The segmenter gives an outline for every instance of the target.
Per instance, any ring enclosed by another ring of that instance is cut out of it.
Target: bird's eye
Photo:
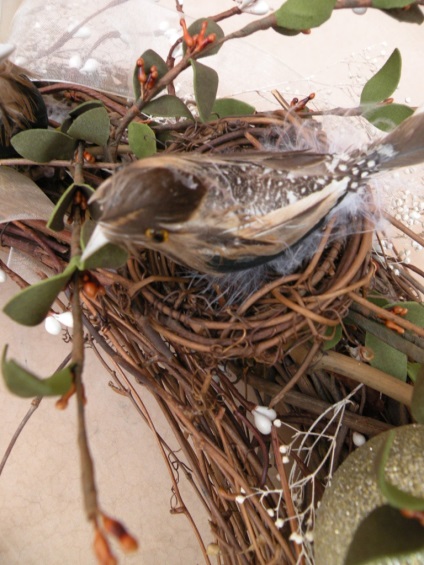
[[[157,230],[148,228],[145,232],[146,237],[151,240],[157,243],[163,243],[167,241],[168,239],[168,235],[169,235],[167,230]]]

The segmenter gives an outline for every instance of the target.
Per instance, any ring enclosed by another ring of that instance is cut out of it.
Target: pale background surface
[[[206,62],[217,67],[220,75],[220,96],[232,94],[254,102],[261,110],[277,107],[269,91],[276,87],[289,99],[316,91],[316,107],[352,106],[356,104],[362,85],[383,63],[396,46],[400,48],[404,62],[401,84],[396,94],[397,101],[418,105],[424,104],[424,28],[399,23],[370,9],[363,17],[347,11],[336,13],[331,20],[311,34],[288,38],[270,32],[261,32],[239,43],[232,43],[223,48],[219,59]],[[52,400],[45,399],[35,413],[18,441],[0,479],[0,563],[36,565],[40,564],[89,565],[95,562],[90,550],[92,533],[83,513],[80,494],[78,455],[75,434],[75,407],[73,401],[65,413],[57,411]],[[153,436],[129,403],[107,386],[108,377],[96,360],[90,358],[85,374],[88,402],[87,407],[91,448],[96,462],[96,472],[101,502],[106,512],[121,519],[139,539],[141,548],[137,555],[121,559],[122,563],[147,565],[164,564],[173,565],[202,563],[200,552],[184,517],[169,515],[170,483]],[[120,45],[118,60],[127,62],[128,73],[132,69],[134,58],[147,48],[153,48],[166,58],[170,43],[163,32],[177,26],[179,17],[173,12],[174,0],[138,1],[131,10],[121,5],[118,26],[127,26],[128,34],[138,38],[139,44]],[[0,313],[0,346],[10,344],[9,354],[43,377],[52,373],[70,349],[60,338],[48,335],[42,327],[29,330],[12,323]],[[28,34],[19,33],[18,56],[40,75],[49,70],[47,62],[33,61],[22,45],[34,35],[37,22],[67,23],[58,7],[72,10],[74,21],[85,18],[77,8],[90,12],[98,9],[100,2],[93,0],[82,2],[59,2],[30,0],[31,7],[39,6],[43,8],[27,27]],[[10,396],[0,380],[0,458],[29,406],[29,402]],[[195,18],[218,12],[233,5],[231,1],[185,0],[185,13]],[[422,168],[392,179],[391,188],[398,198],[406,190],[423,192]],[[9,33],[8,23],[18,2],[1,0],[0,41],[6,41]],[[206,544],[210,541],[206,516],[202,516],[200,505],[185,488],[187,504],[202,528]],[[4,304],[18,289],[9,282],[1,286],[0,303]],[[243,26],[248,20],[247,15],[222,24],[225,30]],[[345,132],[336,126],[336,132],[346,138],[342,143],[353,143],[350,129]],[[88,39],[83,37],[75,49],[83,55],[80,69],[84,64],[84,42]],[[357,135],[362,142],[373,132],[362,128]],[[190,94],[190,75],[179,86]],[[177,446],[165,426],[160,426],[170,443]],[[421,216],[413,227],[421,232],[424,224]],[[148,14],[154,14],[150,26],[143,25]],[[281,2],[274,0],[270,5],[276,8]],[[121,81],[116,88],[128,88]],[[132,21],[138,26],[135,30],[129,26]],[[141,10],[141,17],[136,16],[134,10]],[[62,58],[62,67],[70,66]],[[148,404],[148,395],[140,391]],[[389,206],[394,197],[388,195]],[[87,80],[94,78],[87,72]]]

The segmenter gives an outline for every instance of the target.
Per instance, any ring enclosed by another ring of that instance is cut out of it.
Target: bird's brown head
[[[207,191],[204,181],[192,171],[181,167],[173,167],[172,163],[161,158],[140,160],[112,177],[101,186],[92,199],[91,204],[100,207],[99,221],[111,238],[118,243],[159,244],[165,241],[169,232],[187,222],[198,210]]]

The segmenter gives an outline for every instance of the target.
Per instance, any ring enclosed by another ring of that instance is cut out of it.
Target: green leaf
[[[72,118],[75,119],[84,113],[93,109],[102,108],[104,107],[102,102],[98,100],[90,100],[80,104],[76,107],[71,110],[68,115]]]
[[[381,102],[390,97],[395,90],[399,83],[401,72],[401,68],[402,64],[401,57],[399,50],[395,49],[381,69],[370,79],[366,83],[362,91],[360,101],[361,105],[373,104]]]
[[[183,117],[194,120],[190,111],[187,107],[178,97],[171,95],[164,95],[153,100],[145,105],[142,110],[143,114],[160,117]]]
[[[417,377],[423,366],[421,363],[411,362],[408,361],[407,366],[407,372],[409,379],[415,383],[417,379]]]
[[[55,159],[61,159],[68,160],[73,157],[77,141],[68,135],[56,130],[36,129],[30,129],[21,132],[12,137],[11,143],[15,150],[23,157],[30,160],[41,163],[48,162]]]
[[[278,26],[273,26],[273,28],[272,29],[278,33],[285,36],[295,36],[300,34],[301,32],[301,30],[297,30],[289,29],[284,27]]]
[[[34,326],[42,322],[49,313],[51,306],[57,296],[67,284],[78,265],[79,258],[74,258],[63,272],[50,278],[38,282],[26,288],[13,297],[3,308],[4,313],[16,322],[28,326]]]
[[[222,98],[220,99],[216,99],[213,106],[211,114],[210,119],[216,118],[221,118],[229,116],[238,116],[251,115],[255,113],[255,108],[249,104],[239,100],[231,98]]]
[[[209,18],[201,18],[192,23],[188,28],[188,32],[192,37],[198,34],[201,30],[202,25],[204,21],[208,22],[206,30],[205,37],[211,34],[215,34],[216,36],[215,42],[223,38],[225,34],[221,27],[214,21]],[[213,42],[204,49],[206,50],[198,55],[198,58],[213,55],[217,53],[223,44],[214,46]],[[186,45],[183,41],[183,49],[184,55],[186,52]]]
[[[107,111],[103,106],[96,108],[90,109],[77,116],[68,130],[67,134],[77,140],[82,140],[93,143],[100,146],[105,146],[109,138],[110,124],[109,116]]]
[[[373,352],[374,356],[370,363],[371,366],[376,368],[403,381],[406,381],[407,371],[407,356],[401,352],[387,344],[380,339],[369,332],[366,332],[365,341],[365,346]]]
[[[157,152],[155,132],[146,124],[133,122],[128,126],[128,139],[130,147],[133,152],[139,159],[153,155]]]
[[[328,336],[333,336],[328,340],[323,341],[323,351],[327,351],[332,349],[338,344],[342,337],[342,328],[341,323],[335,327],[329,326],[326,328],[325,335]]]
[[[87,270],[92,270],[100,268],[109,269],[117,269],[125,265],[128,259],[128,254],[126,250],[110,242],[99,249],[85,260],[80,262],[78,266],[80,271]],[[84,223],[81,233],[81,246],[84,250],[96,226],[96,222],[89,220]]]
[[[373,510],[361,523],[357,529],[350,544],[345,560],[343,565],[374,565],[392,563],[404,564],[409,563],[424,563],[424,530],[417,520],[408,519],[402,516],[398,510],[388,505],[384,505]]]
[[[95,190],[90,185],[84,184],[78,185],[73,183],[66,189],[55,206],[47,224],[48,228],[54,231],[61,231],[65,228],[64,218],[68,210],[71,206],[76,192],[80,191],[88,201]]]
[[[411,0],[372,0],[372,6],[379,9],[386,10],[397,8],[401,8],[411,4]]]
[[[424,511],[424,499],[413,495],[400,489],[386,480],[386,475],[385,471],[389,457],[391,448],[394,442],[396,435],[396,430],[391,430],[388,434],[387,439],[381,447],[377,455],[375,463],[377,474],[377,482],[381,492],[392,506],[399,509],[405,509],[415,511]],[[424,528],[422,530],[423,541],[424,543]]]
[[[319,26],[330,18],[337,0],[287,0],[275,13],[278,28],[279,27],[295,30],[304,30]]]
[[[165,62],[160,55],[153,50],[149,49],[139,57],[143,59],[144,63],[145,72],[148,73],[152,66],[156,66],[158,71],[158,80],[162,78],[169,70]],[[136,65],[134,69],[133,76],[133,84],[134,94],[136,99],[140,98],[141,94],[141,88],[140,83],[138,79],[138,75],[139,67]]]
[[[194,60],[190,60],[193,69],[194,77],[194,92],[200,119],[204,122],[208,121],[210,115],[215,102],[219,79],[217,72],[213,69]]]
[[[8,389],[14,394],[21,397],[28,398],[38,396],[52,396],[63,395],[70,389],[73,379],[73,369],[75,365],[72,364],[55,373],[51,377],[44,379],[40,379],[32,373],[28,371],[13,360],[6,361],[7,345],[3,350],[2,365],[2,372],[5,383]]]
[[[421,365],[419,370],[416,376],[411,405],[411,410],[413,418],[419,423],[424,423],[424,367]]]
[[[400,306],[406,308],[407,312],[404,317],[408,321],[420,327],[424,328],[424,305],[420,303],[411,301],[400,301],[391,304],[386,307],[386,309],[391,309],[396,306]]]
[[[388,133],[413,113],[413,110],[408,106],[400,104],[387,104],[364,112],[364,117],[377,128]]]
[[[419,6],[415,4],[414,5],[410,5],[409,9],[403,9],[401,8],[388,10],[384,10],[383,13],[401,22],[410,23],[414,23],[420,25],[424,22],[424,16]]]

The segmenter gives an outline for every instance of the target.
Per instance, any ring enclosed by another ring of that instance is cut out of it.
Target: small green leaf
[[[392,506],[399,509],[406,509],[414,511],[424,511],[424,499],[413,495],[405,491],[400,490],[399,488],[386,480],[386,475],[385,471],[389,457],[391,448],[394,442],[396,435],[396,430],[391,430],[388,434],[387,439],[381,447],[377,455],[375,463],[377,474],[377,482],[381,492]],[[422,529],[423,541],[424,543],[424,529]]]
[[[337,0],[287,0],[275,13],[278,28],[279,27],[295,30],[304,30],[319,26],[331,17],[336,1]]]
[[[215,43],[223,38],[225,34],[220,26],[214,21],[208,18],[201,18],[192,23],[189,27],[188,31],[191,37],[197,35],[201,30],[202,25],[204,21],[207,21],[208,23],[206,30],[205,37],[211,34],[215,34],[216,36]],[[222,46],[222,44],[216,46],[212,43],[205,49],[204,54],[202,51],[198,56],[198,58],[213,55],[217,53]],[[186,52],[186,45],[183,41],[183,49],[184,55]]]
[[[383,505],[373,510],[361,523],[357,529],[350,544],[345,560],[343,565],[381,565],[391,563],[401,564],[424,563],[424,541],[423,528],[417,520],[408,519],[402,516],[398,510],[388,505]]]
[[[289,29],[284,27],[278,26],[274,26],[272,29],[278,33],[285,36],[295,36],[300,34],[301,32],[301,30],[297,30]]]
[[[80,191],[88,201],[95,190],[90,185],[84,184],[79,185],[72,183],[62,195],[54,208],[47,224],[48,228],[54,231],[61,231],[65,228],[64,218],[73,201],[76,192]]]
[[[69,128],[67,134],[77,140],[82,140],[93,143],[100,146],[105,146],[109,138],[110,126],[109,116],[107,111],[103,106],[98,108],[94,108],[86,111],[77,117]]]
[[[333,336],[328,340],[323,341],[323,351],[327,351],[332,349],[338,344],[342,337],[342,328],[341,323],[335,327],[329,326],[326,328],[325,335],[328,336]]]
[[[420,8],[417,4],[411,5],[411,3],[409,9],[404,9],[400,8],[388,10],[384,10],[383,13],[401,22],[410,23],[421,25],[424,21],[424,15]]]
[[[145,105],[142,110],[145,115],[161,117],[183,117],[194,120],[190,111],[187,107],[178,97],[171,95],[164,95],[153,100]]]
[[[381,102],[390,97],[398,85],[400,79],[402,62],[400,53],[398,49],[395,49],[381,69],[370,79],[366,83],[362,91],[360,101],[361,105],[373,104]]]
[[[16,322],[28,326],[34,326],[42,322],[48,314],[52,304],[58,295],[67,284],[78,265],[79,258],[74,258],[63,272],[50,278],[38,282],[26,288],[13,297],[4,307],[3,310],[8,316]]]
[[[194,60],[190,60],[193,69],[194,77],[194,92],[200,119],[204,122],[208,121],[210,115],[215,102],[219,79],[217,72],[213,69]]]
[[[424,368],[421,364],[420,369],[417,373],[412,397],[411,408],[412,415],[415,420],[419,423],[424,423]]]
[[[6,361],[7,345],[3,350],[2,365],[2,372],[5,383],[8,389],[14,394],[21,397],[28,398],[38,396],[56,396],[65,394],[70,389],[73,379],[73,369],[75,365],[72,364],[55,373],[51,377],[44,379],[40,379],[32,373],[28,371],[13,360]]]
[[[238,116],[251,115],[255,113],[255,108],[249,104],[239,100],[230,98],[222,98],[220,99],[216,99],[212,109],[210,119],[219,118],[223,118],[229,116]]]
[[[79,105],[71,110],[68,115],[74,120],[79,116],[88,111],[94,109],[98,108],[102,108],[104,107],[102,102],[98,100],[91,100],[84,102]]]
[[[155,132],[146,124],[133,122],[128,126],[128,139],[130,147],[136,157],[140,159],[153,155],[157,152]]]
[[[413,110],[409,107],[405,105],[392,103],[380,106],[369,110],[364,113],[364,117],[377,128],[383,131],[388,132],[392,130],[413,113]]]
[[[424,366],[420,363],[414,362],[409,362],[408,360],[407,367],[407,374],[409,378],[413,382],[415,383],[417,379],[417,376]]]
[[[372,0],[372,7],[384,10],[388,10],[396,8],[401,8],[411,4],[411,0]]]
[[[125,265],[128,259],[128,254],[126,250],[110,242],[99,249],[85,260],[80,262],[78,266],[79,270],[92,270],[100,268],[109,269],[117,269]],[[84,250],[96,226],[96,222],[89,220],[84,223],[81,234],[81,246]]]
[[[36,129],[28,129],[17,134],[11,139],[11,143],[15,150],[23,157],[30,160],[41,163],[48,162],[55,159],[61,159],[68,160],[73,157],[77,141],[68,135],[56,130]]]
[[[365,341],[365,346],[373,352],[374,356],[370,363],[371,366],[376,368],[403,381],[406,381],[407,371],[407,356],[403,353],[385,343],[380,339],[369,332],[366,332]]]
[[[158,71],[158,80],[162,78],[169,70],[165,62],[160,55],[153,50],[149,49],[143,53],[140,57],[144,62],[145,73],[148,73],[152,66],[156,66]],[[138,75],[139,67],[136,65],[134,69],[133,76],[133,82],[134,94],[136,99],[140,98],[141,94],[141,88],[140,83],[138,79]]]
[[[408,321],[420,327],[424,328],[424,305],[418,302],[408,301],[401,301],[390,304],[385,308],[390,309],[396,306],[400,306],[406,308],[407,312],[404,317]]]

